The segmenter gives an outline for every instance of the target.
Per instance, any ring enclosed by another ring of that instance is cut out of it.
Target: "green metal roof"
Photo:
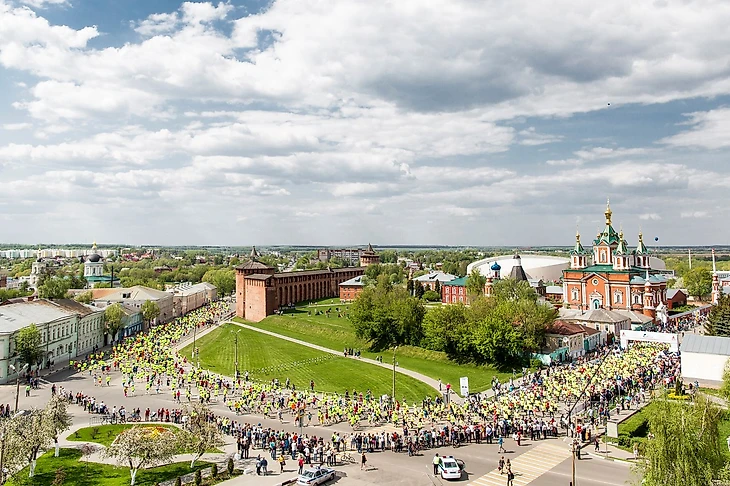
[[[468,277],[461,277],[450,281],[442,283],[442,286],[466,286],[467,278]]]

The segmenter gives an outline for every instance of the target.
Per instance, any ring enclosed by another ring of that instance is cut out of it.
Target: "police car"
[[[465,465],[463,461],[455,459],[453,456],[443,456],[439,467],[441,479],[461,479],[462,475]]]
[[[301,486],[316,486],[321,485],[336,478],[336,473],[334,469],[323,467],[317,467],[306,470],[298,477],[296,485]]]

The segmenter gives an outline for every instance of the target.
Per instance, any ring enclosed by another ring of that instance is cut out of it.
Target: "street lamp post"
[[[230,331],[235,334],[234,335],[235,339],[235,369],[234,380],[238,380],[239,371],[238,362],[238,335],[241,331],[240,329],[234,332]]]
[[[19,405],[19,383],[20,373],[21,373],[25,370],[28,365],[26,364],[19,370],[17,370],[16,381],[16,385],[15,408],[15,413],[19,412],[18,411]],[[13,364],[8,367],[14,372],[16,372],[16,368]]]
[[[396,351],[398,348],[398,346],[395,346],[393,350],[393,377],[392,394],[393,408],[395,408],[396,394]]]

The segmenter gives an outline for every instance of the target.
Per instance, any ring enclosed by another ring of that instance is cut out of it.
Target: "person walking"
[[[501,476],[504,472],[505,462],[504,456],[502,456],[498,462],[498,469]]]
[[[498,444],[499,446],[498,453],[506,453],[506,449],[503,447],[504,443],[504,439],[501,433],[498,439]]]
[[[303,471],[304,461],[304,459],[302,455],[300,455],[298,461],[298,466],[299,466],[298,470],[298,474],[301,475]]]
[[[436,453],[432,461],[433,465],[433,472],[434,476],[437,476],[438,474],[439,467],[441,463],[441,459],[438,453]]]
[[[367,465],[367,460],[364,450],[361,454],[361,470],[366,469]]]
[[[284,471],[285,461],[284,456],[282,453],[280,456],[279,454],[278,460],[280,467],[280,472],[282,475]]]

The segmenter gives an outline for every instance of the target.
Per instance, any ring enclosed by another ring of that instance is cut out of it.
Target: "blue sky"
[[[363,2],[352,0],[285,0],[209,3],[127,0],[0,0],[0,241],[25,243],[94,241],[139,244],[344,244],[572,245],[576,224],[587,242],[601,224],[606,200],[610,196],[615,220],[633,244],[640,228],[668,245],[727,244],[730,121],[730,3],[708,0],[700,7],[684,0],[595,2],[507,0]]]

